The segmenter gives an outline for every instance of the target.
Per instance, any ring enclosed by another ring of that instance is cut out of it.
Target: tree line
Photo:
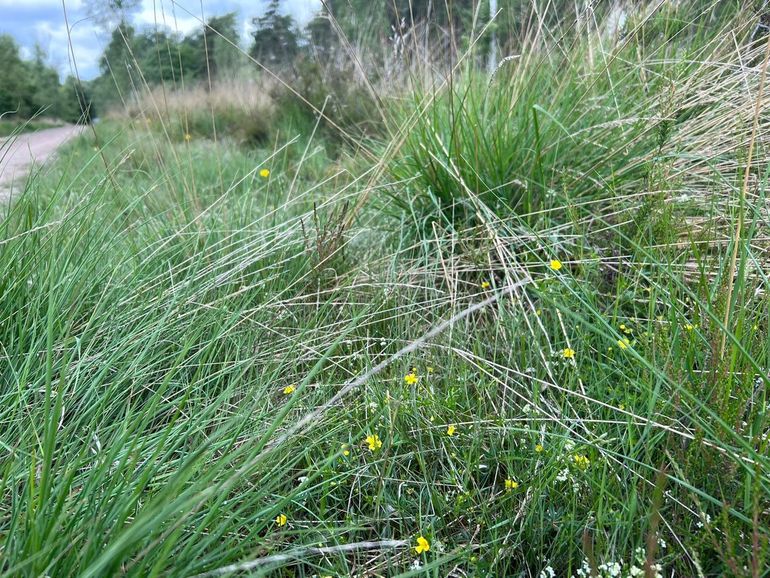
[[[62,82],[56,69],[47,64],[45,54],[39,46],[35,48],[32,59],[23,59],[17,44],[10,35],[1,34],[0,42],[0,114],[5,119],[27,119],[37,116],[51,117],[75,123],[88,118],[88,103],[91,99],[85,88],[79,84],[73,76],[69,76]]]
[[[89,119],[109,107],[128,103],[133,96],[146,88],[161,85],[176,88],[202,83],[209,86],[254,67],[249,56],[276,72],[294,74],[304,85],[311,86],[337,63],[335,55],[345,54],[346,44],[368,49],[373,58],[385,58],[388,53],[381,48],[389,45],[405,61],[417,44],[417,31],[422,45],[437,47],[436,52],[444,56],[461,53],[473,43],[478,64],[486,63],[492,37],[502,53],[511,48],[531,9],[531,0],[392,0],[377,2],[370,0],[323,0],[317,14],[302,28],[285,12],[282,0],[268,0],[259,16],[251,18],[252,30],[249,46],[241,50],[238,15],[230,13],[210,18],[200,29],[186,35],[155,27],[140,29],[132,24],[131,12],[139,6],[137,0],[90,0],[91,16],[109,32],[109,39],[99,62],[99,76],[82,84],[70,75],[61,83],[57,72],[46,64],[42,51],[38,50],[30,61],[21,59],[17,45],[10,36],[0,36],[0,58],[4,65],[0,73],[0,111],[23,118],[43,114],[72,122]],[[574,3],[558,0],[564,10],[547,12],[566,18],[574,17]],[[498,5],[504,8],[492,22],[492,13]],[[486,27],[486,33],[478,40],[475,35]]]

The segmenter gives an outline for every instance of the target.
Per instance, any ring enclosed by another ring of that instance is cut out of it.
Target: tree
[[[234,72],[238,66],[240,60],[237,48],[239,37],[237,26],[236,13],[232,12],[221,16],[213,17],[209,20],[204,29],[204,46],[206,53],[206,61],[208,73],[213,84],[228,72]]]
[[[82,124],[89,123],[95,115],[91,95],[88,86],[84,85],[73,76],[68,76],[60,90],[61,116],[62,120],[69,122]]]
[[[130,21],[132,15],[141,5],[141,0],[86,0],[85,4],[87,15],[106,31],[113,30],[116,26],[124,24]]]
[[[136,33],[133,27],[123,21],[117,25],[111,33],[111,37],[99,61],[99,65],[101,73],[94,83],[99,102],[112,102],[125,100],[132,91],[133,81],[131,72],[134,68],[132,54],[135,43]]]
[[[25,118],[31,113],[34,106],[31,98],[32,92],[26,67],[19,54],[18,46],[10,35],[4,34],[0,37],[0,61],[2,65],[0,69],[0,114],[10,114]]]
[[[31,91],[31,100],[35,114],[40,113],[46,116],[60,117],[59,100],[59,93],[60,85],[59,76],[56,70],[46,64],[46,54],[40,46],[36,44],[34,52],[34,58],[31,62],[26,63]]]
[[[250,54],[261,63],[272,68],[279,68],[290,64],[298,54],[299,50],[298,32],[292,17],[280,13],[280,0],[271,0],[263,16],[253,19],[252,23],[257,27],[253,34],[254,40]]]

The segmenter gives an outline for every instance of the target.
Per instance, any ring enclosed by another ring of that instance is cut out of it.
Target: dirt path
[[[85,127],[69,125],[20,135],[10,138],[0,138],[0,202],[7,201],[14,191],[19,191],[24,185],[28,173],[34,166],[38,166],[45,162],[60,146],[83,131]]]

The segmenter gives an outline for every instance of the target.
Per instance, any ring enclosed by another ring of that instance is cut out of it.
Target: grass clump
[[[492,575],[507,576],[761,576],[768,544],[767,302],[765,102],[754,108],[765,71],[759,47],[749,41],[745,12],[718,16],[736,38],[701,32],[696,19],[644,45],[634,33],[605,45],[601,31],[577,29],[560,41],[532,36],[528,56],[502,64],[493,79],[469,69],[434,90],[417,89],[389,108],[388,131],[351,147],[343,137],[333,155],[307,124],[284,124],[278,137],[253,148],[205,133],[179,139],[186,114],[211,115],[205,98],[147,123],[110,120],[68,147],[49,173],[36,175],[0,222],[0,451],[0,574],[10,576]]]

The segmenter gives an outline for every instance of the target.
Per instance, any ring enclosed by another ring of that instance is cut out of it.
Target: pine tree
[[[280,13],[280,0],[271,0],[264,14],[252,20],[256,28],[253,34],[254,40],[250,53],[253,57],[266,66],[273,68],[283,67],[293,62],[299,51],[298,33],[292,16]]]

